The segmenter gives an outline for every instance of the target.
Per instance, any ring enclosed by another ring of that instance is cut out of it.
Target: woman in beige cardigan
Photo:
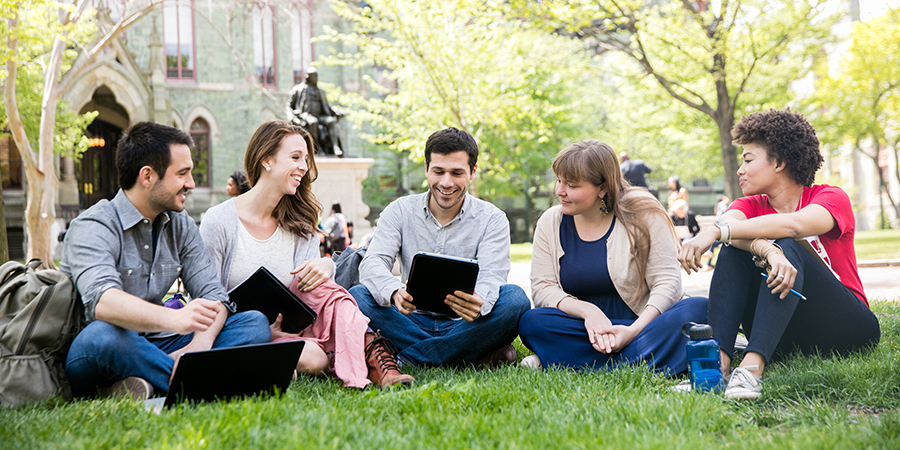
[[[523,343],[537,354],[524,359],[523,365],[534,368],[553,365],[577,368],[608,368],[618,365],[645,362],[656,371],[673,375],[687,370],[685,339],[680,328],[687,322],[706,323],[708,299],[700,297],[684,299],[674,230],[663,206],[644,189],[631,187],[623,179],[613,150],[606,144],[596,141],[585,141],[565,147],[555,158],[552,168],[557,177],[556,192],[561,204],[551,208],[539,219],[534,238],[531,279],[533,299],[536,307],[520,319],[519,330]]]

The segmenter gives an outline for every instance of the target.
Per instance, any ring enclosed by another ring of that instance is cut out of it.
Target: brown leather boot
[[[365,349],[366,361],[368,368],[369,379],[375,384],[383,389],[390,386],[410,384],[414,382],[414,377],[400,372],[399,367],[394,356],[398,352],[397,349],[391,341],[378,333],[367,332],[365,335]]]
[[[512,345],[505,345],[490,352],[481,358],[478,362],[478,364],[486,368],[495,368],[507,365],[514,365],[517,361],[517,353],[515,349]]]

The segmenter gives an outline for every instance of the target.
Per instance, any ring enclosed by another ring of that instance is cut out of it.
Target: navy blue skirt
[[[656,372],[671,376],[687,371],[687,361],[685,347],[688,339],[680,331],[686,322],[707,323],[707,309],[708,299],[704,297],[690,297],[679,301],[662,314],[653,320],[621,351],[608,354],[599,352],[591,345],[582,319],[571,316],[556,308],[539,308],[530,310],[523,315],[519,323],[519,333],[523,343],[539,357],[543,368],[556,365],[568,368],[583,369],[609,369],[621,365],[629,365],[644,362]],[[615,325],[631,325],[638,317],[617,294],[591,297],[588,301],[598,306]]]

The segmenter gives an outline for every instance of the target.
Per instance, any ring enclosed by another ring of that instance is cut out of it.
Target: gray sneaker
[[[138,377],[128,377],[114,383],[108,387],[99,389],[101,398],[112,398],[131,397],[136,400],[141,401],[149,399],[153,394],[153,386],[147,381]]]
[[[746,367],[739,367],[733,370],[724,393],[725,399],[731,399],[754,400],[760,397],[762,392],[761,379],[750,371],[757,370],[759,366],[748,366]]]

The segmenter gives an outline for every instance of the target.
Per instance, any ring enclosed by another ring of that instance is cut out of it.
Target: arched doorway
[[[84,106],[80,112],[85,113],[91,111],[99,112],[97,118],[87,127],[86,134],[91,141],[92,145],[82,156],[76,167],[79,185],[80,208],[84,210],[102,199],[112,199],[118,190],[117,173],[115,162],[117,144],[122,134],[123,129],[127,128],[129,122],[128,115],[124,108],[118,104],[112,91],[105,86],[101,86],[94,93],[90,102]]]

